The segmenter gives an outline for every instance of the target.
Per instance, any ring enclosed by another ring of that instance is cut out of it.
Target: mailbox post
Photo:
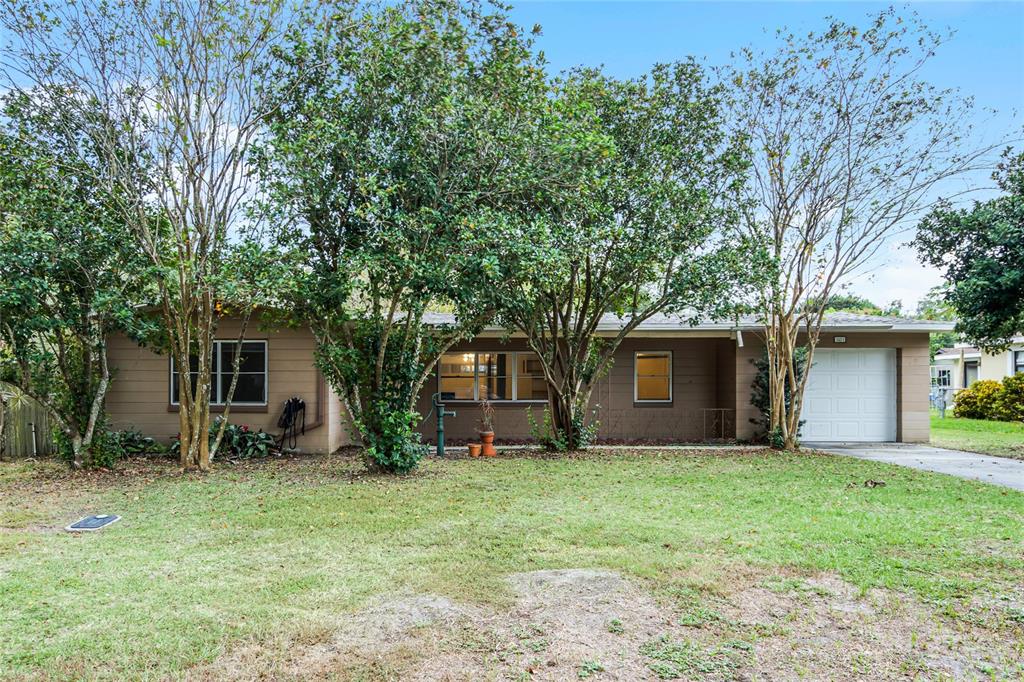
[[[443,457],[445,452],[444,435],[444,417],[449,416],[453,417],[457,414],[453,411],[447,411],[443,403],[440,398],[440,393],[435,393],[432,397],[433,407],[437,416],[437,437],[436,456]]]

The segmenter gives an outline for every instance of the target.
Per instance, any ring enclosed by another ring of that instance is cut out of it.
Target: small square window
[[[439,371],[440,383],[439,388],[442,400],[475,400],[475,353],[451,353],[442,355]]]
[[[672,398],[671,374],[672,360],[671,352],[639,352],[635,353],[634,398],[636,402],[671,402]]]

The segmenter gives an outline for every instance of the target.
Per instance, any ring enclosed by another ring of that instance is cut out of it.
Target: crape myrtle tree
[[[992,352],[1004,350],[1013,338],[1024,330],[1024,154],[1013,154],[1007,151],[994,177],[1004,194],[996,198],[976,203],[969,209],[958,209],[944,201],[920,222],[915,243],[922,261],[943,271],[947,286],[944,301],[955,309],[959,316],[957,330],[973,343]]]
[[[106,353],[106,340],[115,330],[144,338],[150,327],[134,305],[142,296],[147,264],[128,233],[120,215],[101,186],[96,183],[87,139],[65,135],[66,127],[38,114],[25,98],[15,93],[6,97],[0,128],[0,373],[0,379],[16,386],[20,395],[30,397],[46,409],[57,428],[57,442],[73,467],[108,464],[113,453],[106,451],[102,438],[105,431],[104,402],[112,376]]]
[[[510,331],[521,330],[540,359],[549,394],[547,446],[572,450],[585,447],[593,432],[589,403],[595,383],[606,373],[622,340],[644,321],[659,313],[684,313],[694,325],[704,316],[720,318],[732,314],[744,286],[764,268],[759,249],[735,231],[738,214],[735,198],[746,163],[742,148],[726,135],[719,88],[709,85],[700,67],[691,61],[655,67],[650,74],[633,80],[619,80],[592,69],[575,69],[556,81],[533,146],[540,152],[541,176],[551,179],[529,194],[516,219],[496,221],[493,238],[502,255],[500,319]],[[608,312],[619,320],[612,336],[599,335],[598,326]]]
[[[364,8],[355,3],[332,6],[330,12],[292,33],[272,81],[277,98],[260,164],[267,195],[280,212],[280,241],[303,254],[305,262],[291,300],[295,317],[310,325],[317,341],[316,364],[344,402],[365,445],[370,464],[395,473],[412,469],[424,451],[415,431],[417,397],[437,360],[453,343],[473,336],[493,313],[493,303],[484,295],[500,271],[495,255],[480,247],[491,217],[482,209],[499,207],[524,185],[520,175],[529,172],[527,136],[520,132],[530,126],[529,103],[544,99],[544,73],[531,53],[529,39],[501,11],[472,2],[426,0]],[[454,313],[454,324],[434,325],[425,313],[439,309]]]
[[[840,292],[853,276],[868,269],[879,250],[933,205],[942,182],[985,165],[991,149],[971,147],[973,103],[921,80],[920,71],[948,37],[933,34],[914,17],[904,18],[891,9],[879,13],[866,29],[832,19],[825,30],[801,36],[779,32],[779,48],[763,53],[745,50],[720,75],[731,88],[731,116],[738,132],[748,138],[753,162],[746,191],[744,227],[749,236],[767,245],[778,273],[760,290],[758,303],[768,355],[771,394],[769,422],[772,442],[786,448],[797,448],[802,398],[809,374],[796,366],[799,354],[811,365],[827,306],[814,305]]]
[[[155,299],[164,328],[166,348],[179,368],[189,366],[189,356],[196,358],[196,382],[179,382],[180,459],[183,468],[209,469],[211,457],[208,438],[212,354],[222,296],[217,287],[231,231],[240,225],[243,201],[249,196],[248,154],[266,111],[261,97],[264,66],[290,15],[280,0],[177,0],[114,2],[87,0],[65,4],[39,0],[2,0],[0,19],[10,41],[2,49],[8,89],[31,90],[31,100],[53,112],[68,113],[55,119],[87,138],[97,159],[95,182],[112,197],[136,247],[146,255],[154,269]]]

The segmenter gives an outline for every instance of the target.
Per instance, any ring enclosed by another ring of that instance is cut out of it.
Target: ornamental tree
[[[649,74],[634,80],[618,80],[592,69],[576,69],[557,81],[533,143],[543,169],[515,220],[497,220],[492,240],[501,254],[500,319],[509,331],[521,330],[541,361],[548,392],[551,429],[549,443],[571,450],[586,446],[592,428],[589,411],[593,385],[607,371],[622,340],[642,322],[659,313],[683,313],[695,324],[703,317],[724,317],[734,312],[745,286],[764,268],[761,250],[738,234],[736,196],[746,163],[742,148],[726,135],[719,88],[709,85],[701,69],[694,61],[658,66]],[[617,317],[616,329],[609,337],[598,334],[598,325],[609,312]]]
[[[0,380],[8,381],[47,410],[58,430],[58,440],[73,467],[108,463],[112,453],[105,452],[99,437],[105,430],[103,404],[112,377],[106,354],[106,338],[116,330],[142,337],[150,329],[133,304],[142,296],[145,265],[108,195],[95,183],[92,168],[85,166],[74,148],[83,145],[83,139],[65,136],[61,125],[33,116],[34,108],[16,94],[8,98],[0,140],[0,346]]]
[[[913,16],[906,18],[889,9],[879,13],[866,29],[832,19],[825,30],[800,36],[779,32],[777,48],[763,53],[742,49],[735,64],[719,72],[731,89],[730,108],[736,131],[748,138],[753,161],[745,193],[744,233],[767,246],[777,272],[758,292],[758,304],[768,356],[771,391],[771,441],[796,449],[804,391],[811,372],[800,372],[797,357],[803,353],[811,365],[827,308],[813,302],[828,300],[871,264],[881,248],[932,206],[944,181],[984,166],[992,148],[971,143],[973,104],[953,91],[939,89],[920,79],[920,71],[948,37],[931,32]]]
[[[975,203],[971,209],[957,209],[943,201],[919,223],[915,245],[922,261],[942,270],[948,287],[944,299],[955,308],[959,317],[957,329],[968,340],[991,352],[1004,351],[1014,336],[1024,333],[1024,154],[1013,155],[1008,150],[994,177],[1004,194],[994,199]]]
[[[79,156],[92,155],[93,181],[108,194],[136,249],[145,254],[153,269],[157,303],[167,349],[178,367],[188,367],[190,356],[197,358],[197,381],[179,381],[180,460],[183,468],[209,469],[212,456],[208,438],[213,347],[223,292],[217,288],[233,233],[247,226],[242,204],[250,197],[249,151],[267,113],[263,93],[264,69],[290,15],[280,0],[197,2],[178,0],[115,2],[92,0],[64,4],[41,0],[3,0],[0,21],[9,39],[2,52],[7,89],[28,94],[28,101],[45,111],[70,134],[88,142],[72,152]]]
[[[543,72],[533,60],[528,41],[501,11],[487,12],[476,2],[425,0],[362,10],[356,3],[333,7],[330,16],[308,19],[306,30],[292,32],[273,79],[274,109],[260,163],[265,193],[279,213],[279,242],[301,254],[305,263],[290,300],[294,317],[310,325],[317,341],[316,362],[346,406],[375,466],[399,473],[414,467],[424,448],[417,443],[415,401],[437,359],[455,342],[472,336],[493,314],[493,304],[483,295],[499,271],[496,258],[481,247],[486,207],[500,207],[519,187],[528,137],[519,132],[530,125],[526,103],[543,97]],[[455,313],[455,324],[433,325],[424,315],[435,308]]]

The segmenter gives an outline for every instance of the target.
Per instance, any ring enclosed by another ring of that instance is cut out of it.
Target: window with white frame
[[[438,375],[440,398],[445,401],[477,401],[486,399],[493,401],[547,401],[547,391],[539,358],[534,352],[501,352],[484,351],[447,353],[439,360]]]
[[[247,341],[242,343],[242,353],[239,362],[238,379],[232,401],[235,405],[265,405],[267,401],[267,341]],[[211,360],[211,386],[210,401],[212,405],[225,405],[231,384],[237,341],[225,341],[213,342],[213,356]],[[178,397],[180,375],[175,366],[174,359],[170,360],[170,402],[174,405],[179,404]],[[193,390],[195,390],[198,374],[198,357],[190,357],[189,375]]]
[[[671,381],[672,367],[672,353],[668,351],[644,351],[634,353],[634,402],[672,402],[672,385]]]
[[[951,368],[933,366],[931,369],[932,377],[932,386],[939,388],[949,388],[952,384],[951,376],[952,378]]]
[[[1014,373],[1024,373],[1024,350],[1017,350],[1013,352],[1013,367]]]

